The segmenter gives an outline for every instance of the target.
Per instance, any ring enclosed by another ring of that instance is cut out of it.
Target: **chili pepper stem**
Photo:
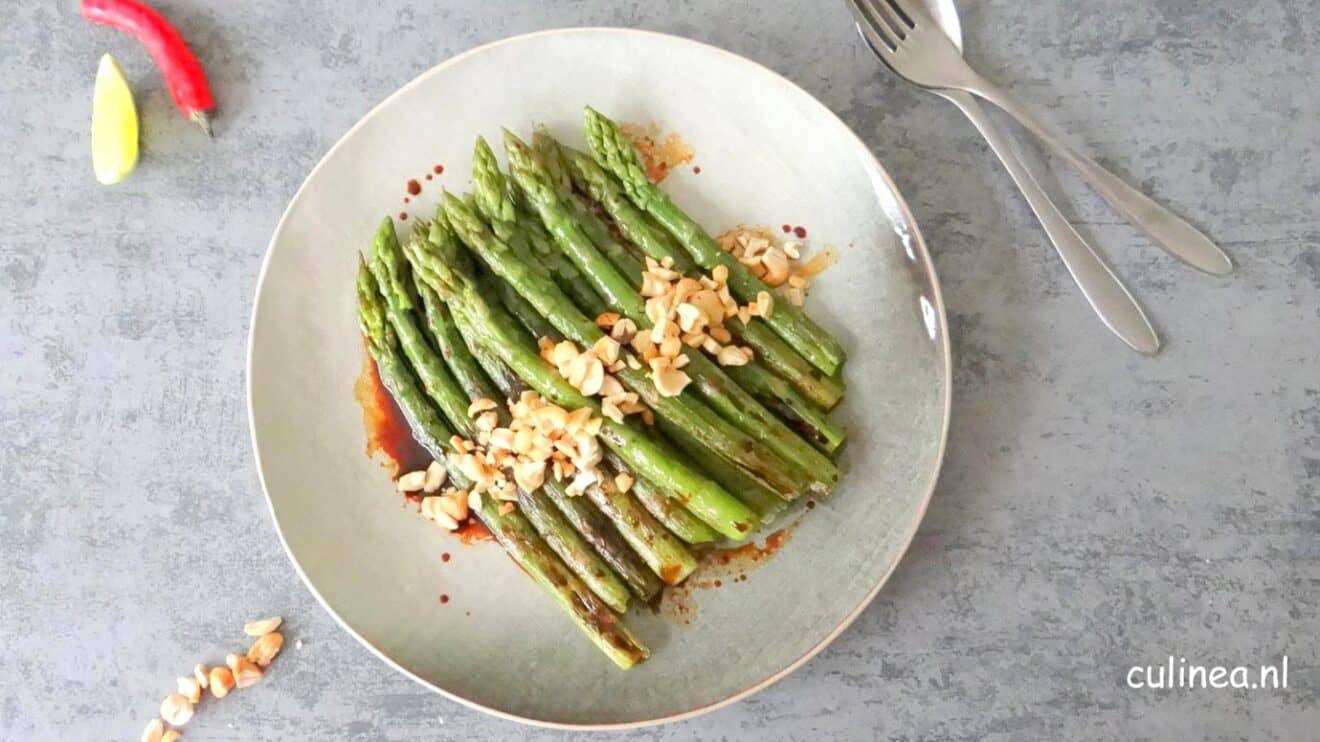
[[[213,138],[213,133],[211,119],[205,111],[198,110],[193,112],[189,117],[191,121],[199,125],[209,138]]]

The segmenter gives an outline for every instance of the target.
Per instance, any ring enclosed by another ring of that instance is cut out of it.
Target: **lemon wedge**
[[[93,100],[91,141],[94,171],[98,182],[108,185],[120,182],[132,172],[138,161],[138,125],[137,114],[131,91],[122,70],[109,54],[104,54],[100,61],[96,77]]]

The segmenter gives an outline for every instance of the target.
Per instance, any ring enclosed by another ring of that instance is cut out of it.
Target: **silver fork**
[[[1130,347],[1147,354],[1156,352],[1160,346],[1159,339],[1140,306],[1095,251],[1073,227],[1044,190],[1010,144],[1007,137],[989,117],[975,97],[961,90],[935,89],[935,93],[955,104],[969,118],[1001,161],[1033,211],[1076,284],[1098,316],[1111,331]],[[874,49],[878,43],[868,28],[870,20],[861,7],[860,0],[849,0],[850,7],[858,21],[858,28],[867,44]],[[961,48],[961,34],[955,11],[950,7],[940,20],[948,24],[944,29],[955,45]]]
[[[850,0],[865,21],[861,26],[872,49],[894,71],[914,84],[927,88],[964,90],[991,102],[1016,119],[1066,162],[1073,166],[1090,186],[1131,223],[1144,231],[1160,247],[1190,265],[1213,274],[1226,274],[1232,269],[1229,257],[1203,234],[1179,217],[1071,147],[1049,129],[1040,123],[999,87],[979,74],[966,63],[958,49],[924,8],[911,0]]]

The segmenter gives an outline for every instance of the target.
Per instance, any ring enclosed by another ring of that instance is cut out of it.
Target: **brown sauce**
[[[405,418],[382,383],[375,363],[368,352],[364,340],[362,372],[354,385],[354,396],[362,410],[364,431],[366,436],[366,453],[368,457],[378,458],[389,471],[393,478],[404,472],[420,468],[429,463],[430,457],[413,439]]]
[[[722,587],[748,581],[748,575],[771,558],[790,541],[799,521],[794,522],[766,536],[762,545],[754,542],[731,548],[710,550],[702,555],[699,566],[682,584],[666,588],[654,608],[656,613],[677,623],[688,625],[696,618],[698,610],[693,591]]]
[[[467,546],[482,542],[493,541],[494,537],[487,527],[479,521],[474,519],[469,519],[454,533],[458,538],[460,542]]]

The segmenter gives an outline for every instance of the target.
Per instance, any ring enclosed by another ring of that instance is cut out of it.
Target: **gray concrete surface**
[[[1202,225],[1235,255],[1240,270],[1225,280],[1194,274],[1155,250],[1065,174],[1056,185],[1075,198],[1069,208],[1145,302],[1168,344],[1155,359],[1127,353],[1091,316],[1008,180],[971,129],[948,104],[896,82],[862,51],[841,2],[691,2],[211,3],[160,1],[207,62],[222,109],[212,143],[176,115],[147,57],[127,38],[83,24],[70,3],[8,3],[0,29],[5,72],[0,78],[0,391],[0,739],[133,740],[177,674],[238,644],[241,621],[271,611],[289,616],[291,647],[268,685],[203,709],[186,730],[186,740],[584,739],[494,720],[433,695],[385,667],[334,625],[293,573],[270,523],[251,460],[244,403],[245,336],[260,258],[283,206],[318,157],[369,107],[435,62],[487,40],[568,24],[639,26],[707,40],[768,64],[822,98],[874,148],[910,201],[931,245],[946,290],[956,357],[955,409],[947,463],[930,512],[904,564],[861,620],[802,670],[750,700],[690,722],[620,736],[648,740],[1315,739],[1320,725],[1317,619],[1320,552],[1320,128],[1317,2],[1198,0],[1025,3],[1002,0],[963,3],[969,50],[985,69],[1106,162]],[[140,98],[144,139],[141,169],[115,189],[98,188],[89,173],[87,125],[96,59],[106,49],[119,56]],[[1129,690],[1124,672],[1172,655],[1210,664],[1291,662],[1288,690]]]

